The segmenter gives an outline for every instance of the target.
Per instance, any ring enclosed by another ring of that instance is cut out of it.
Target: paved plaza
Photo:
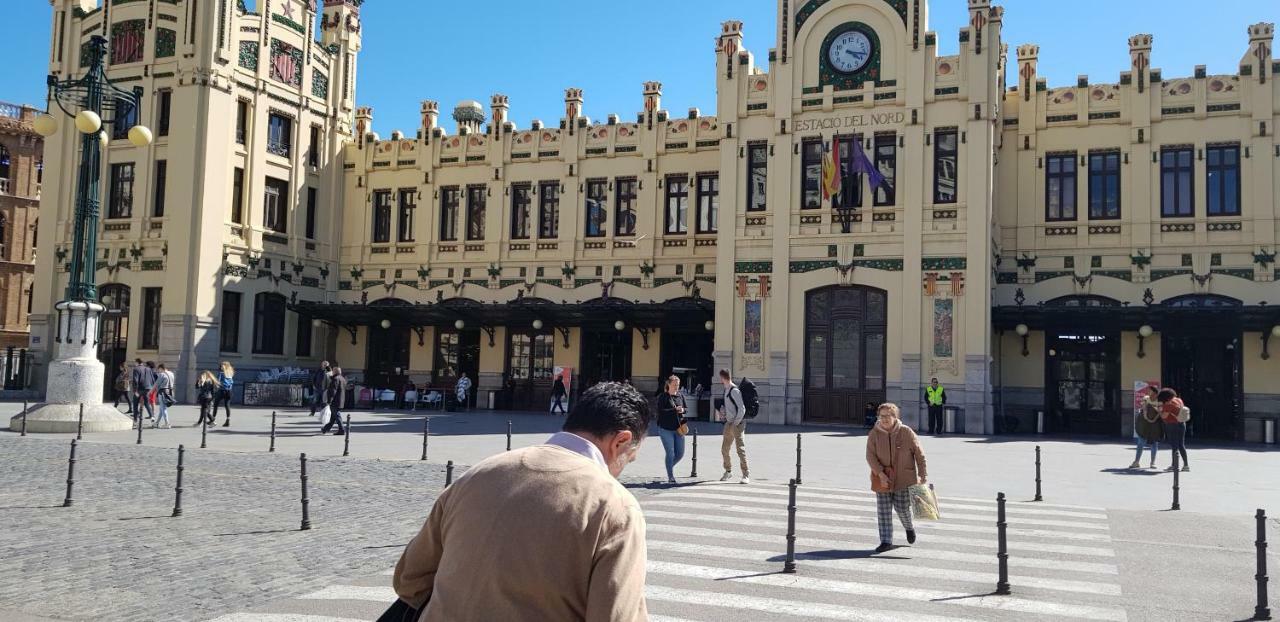
[[[1254,508],[1265,507],[1280,515],[1280,472],[1275,451],[1263,447],[1191,448],[1193,471],[1182,476],[1181,512],[1170,512],[1171,475],[1123,469],[1133,458],[1128,445],[1042,439],[1044,503],[1033,503],[1035,438],[923,437],[931,478],[942,494],[943,521],[917,524],[920,541],[877,556],[869,551],[876,543],[873,496],[865,489],[864,434],[858,429],[748,427],[752,484],[719,483],[719,426],[699,422],[698,478],[690,478],[692,446],[680,466],[681,486],[661,486],[662,450],[649,440],[623,479],[641,500],[649,530],[648,598],[653,620],[717,621],[768,620],[1245,620],[1254,612]],[[513,448],[540,443],[561,421],[548,415],[485,412],[432,414],[428,462],[421,462],[423,412],[354,412],[349,457],[342,457],[343,437],[317,435],[319,424],[303,410],[277,410],[277,452],[268,454],[271,409],[235,409],[231,428],[210,428],[204,451],[191,407],[177,407],[172,430],[144,429],[141,447],[134,432],[86,435],[78,450],[73,507],[62,508],[70,436],[0,434],[0,516],[10,528],[0,552],[0,620],[217,620],[221,622],[332,622],[374,619],[392,599],[389,572],[444,484],[446,460],[458,469],[505,449],[507,421],[512,421]],[[797,575],[783,575],[788,477],[795,477],[795,433],[803,435],[803,482],[798,496]],[[996,491],[1007,492],[1012,596],[992,596],[996,579]],[[311,531],[300,531],[299,458],[308,453]],[[172,518],[177,444],[186,446],[182,518]],[[1270,565],[1280,569],[1280,547],[1271,545]],[[6,421],[21,405],[0,404]],[[1272,539],[1280,538],[1280,522],[1271,520]],[[1280,597],[1273,579],[1272,602]]]

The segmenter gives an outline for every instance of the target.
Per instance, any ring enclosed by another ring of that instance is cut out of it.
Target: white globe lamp
[[[75,123],[76,127],[81,133],[88,134],[96,133],[102,126],[102,121],[99,115],[92,111],[88,110],[84,110],[77,114],[75,118]]]

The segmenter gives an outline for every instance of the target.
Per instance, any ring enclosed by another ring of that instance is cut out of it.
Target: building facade
[[[43,164],[43,140],[30,126],[38,111],[31,107],[0,102],[0,350],[28,348],[29,339],[28,315],[32,310],[32,299]],[[13,362],[0,353],[6,381],[12,376],[6,372]]]
[[[269,220],[245,220],[241,246],[226,203],[203,201],[225,236],[210,254],[183,263],[207,281],[198,311],[171,319],[171,340],[196,342],[188,369],[214,357],[219,334],[256,335],[237,361],[263,367],[279,355],[258,355],[258,327],[318,325],[310,354],[323,352],[368,385],[447,385],[462,371],[474,379],[479,394],[507,407],[546,409],[553,377],[568,369],[575,389],[597,381],[626,379],[651,392],[668,373],[708,388],[719,367],[757,382],[764,423],[861,423],[867,404],[899,401],[910,424],[921,422],[923,386],[934,376],[947,386],[958,427],[971,434],[1033,431],[1120,436],[1130,432],[1134,382],[1159,380],[1188,394],[1196,437],[1257,440],[1280,409],[1280,366],[1271,357],[1269,339],[1280,335],[1275,264],[1280,157],[1274,131],[1280,106],[1270,24],[1249,26],[1237,73],[1166,78],[1152,63],[1153,36],[1132,37],[1129,68],[1112,83],[1080,76],[1075,85],[1051,88],[1036,74],[1037,48],[1023,44],[1011,55],[1002,38],[1004,11],[987,0],[968,0],[970,22],[956,34],[929,31],[926,0],[778,0],[775,43],[763,60],[742,46],[743,23],[725,21],[715,45],[716,111],[673,113],[663,108],[661,83],[644,83],[635,116],[590,120],[579,88],[566,89],[562,118],[518,128],[504,95],[458,104],[446,130],[438,102],[422,101],[420,127],[384,139],[374,132],[374,113],[330,89],[321,192],[334,207],[314,258],[272,247]],[[325,11],[339,17],[331,56],[331,76],[354,71],[359,2],[328,0]],[[317,288],[282,282],[281,256],[324,270]],[[242,39],[252,23],[291,36],[272,2],[270,19],[236,14]],[[259,74],[258,81],[210,62],[271,100],[279,82]],[[244,209],[269,211],[270,193],[248,191]],[[938,36],[958,36],[959,54],[939,55]],[[289,219],[307,209],[294,193]],[[252,37],[265,52],[272,34]]]

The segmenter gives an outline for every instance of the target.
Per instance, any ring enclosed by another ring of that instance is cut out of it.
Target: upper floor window
[[[440,241],[457,241],[457,214],[459,206],[460,189],[456,187],[440,188],[440,198],[441,202],[440,213]]]
[[[615,204],[616,218],[616,235],[623,236],[631,236],[636,234],[636,206],[638,181],[634,178],[619,178],[615,180],[616,188]]]
[[[387,190],[373,192],[373,209],[372,242],[377,243],[385,243],[390,242],[391,228],[391,191]]]
[[[664,230],[666,234],[682,234],[688,232],[688,208],[689,184],[687,176],[673,175],[666,178],[666,199],[665,226]]]
[[[607,234],[606,180],[600,179],[594,179],[586,182],[586,212],[585,237],[603,237]]]
[[[157,132],[158,136],[168,136],[170,127],[172,91],[162,90],[158,92],[157,113]]]
[[[558,238],[558,226],[559,188],[558,182],[542,182],[539,187],[539,224],[538,235],[540,239]]]
[[[307,188],[306,220],[305,233],[305,237],[310,240],[315,239],[316,235],[317,206],[318,200],[318,192],[316,188]]]
[[[143,91],[139,88],[135,88],[133,101],[123,98],[116,99],[116,117],[112,123],[112,139],[126,139],[130,130],[140,123],[140,110]]]
[[[1188,146],[1163,148],[1160,155],[1161,167],[1161,217],[1190,217],[1194,215],[1194,179],[1193,148]]]
[[[747,196],[746,211],[765,211],[767,202],[767,155],[768,147],[765,142],[749,144],[747,148]]]
[[[856,172],[856,162],[860,151],[862,135],[842,136],[834,138],[836,152],[838,157],[841,176],[841,186],[836,198],[834,207],[838,209],[854,209],[862,206],[862,173]]]
[[[143,288],[143,294],[144,304],[142,318],[142,328],[140,340],[140,349],[147,350],[154,350],[158,348],[160,328],[162,288]]]
[[[957,128],[952,128],[935,130],[934,139],[934,204],[948,204],[957,202],[958,156]]]
[[[467,240],[474,241],[484,240],[485,235],[485,216],[487,188],[482,185],[467,186]]]
[[[399,193],[399,205],[397,238],[398,242],[413,242],[415,238],[414,227],[417,193],[417,189],[401,189]]]
[[[236,122],[235,137],[236,143],[242,145],[246,144],[248,109],[248,102],[243,100],[238,100],[236,110]]]
[[[884,183],[879,184],[874,192],[873,206],[887,206],[896,204],[895,192],[896,182],[896,161],[897,139],[894,134],[876,135],[874,145],[875,150],[874,165],[884,178]]]
[[[821,138],[804,139],[801,149],[801,162],[803,179],[802,188],[802,200],[801,205],[802,209],[821,209],[822,199],[821,176],[821,166],[823,154],[823,144]]]
[[[266,177],[264,187],[264,228],[282,234],[287,233],[288,194],[289,190],[287,181],[274,178]]]
[[[231,222],[238,224],[243,224],[244,181],[245,173],[244,169],[238,167],[233,170],[233,191],[231,211]]]
[[[1089,153],[1089,219],[1118,219],[1120,215],[1120,153],[1116,151]]]
[[[292,120],[282,115],[273,113],[269,115],[268,138],[267,151],[272,154],[288,158],[291,154],[292,144]]]
[[[531,201],[532,185],[527,183],[515,184],[511,187],[511,221],[510,238],[516,240],[528,239],[530,235],[531,207]]]
[[[307,357],[311,356],[312,350],[312,341],[313,333],[312,320],[308,315],[294,313],[297,323],[296,328],[297,330],[295,342],[295,355],[301,357]]]
[[[310,137],[308,157],[308,162],[311,167],[318,167],[320,158],[321,134],[321,130],[319,126],[312,125],[310,128]]]
[[[1076,220],[1076,153],[1052,154],[1046,156],[1046,221]]]
[[[697,176],[697,233],[713,233],[717,231],[719,204],[719,181],[718,174],[706,174]]]
[[[157,160],[155,164],[154,196],[153,199],[153,216],[158,218],[165,216],[167,177],[167,160]]]
[[[108,204],[107,218],[129,218],[132,212],[133,196],[133,186],[135,175],[135,163],[119,163],[111,165],[110,184],[111,182]]]
[[[1206,154],[1207,212],[1209,216],[1239,216],[1241,211],[1240,188],[1241,184],[1240,167],[1240,145],[1215,145],[1207,147]]]
[[[11,155],[6,146],[0,144],[0,180],[9,180],[12,174],[11,161]],[[10,190],[7,186],[0,189],[0,191],[7,193]]]
[[[238,352],[238,345],[242,294],[238,292],[224,291],[219,331],[220,335],[220,352]]]

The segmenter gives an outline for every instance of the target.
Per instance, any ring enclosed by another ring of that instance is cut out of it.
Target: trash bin
[[[1277,424],[1275,419],[1268,419],[1264,421],[1264,442],[1267,444],[1277,444],[1276,431],[1276,426]]]
[[[944,419],[943,423],[944,431],[949,434],[960,433],[964,433],[963,413],[963,409],[955,406],[944,406]]]
[[[487,392],[488,394],[487,405],[489,410],[496,410],[496,400],[497,392],[491,390]]]

